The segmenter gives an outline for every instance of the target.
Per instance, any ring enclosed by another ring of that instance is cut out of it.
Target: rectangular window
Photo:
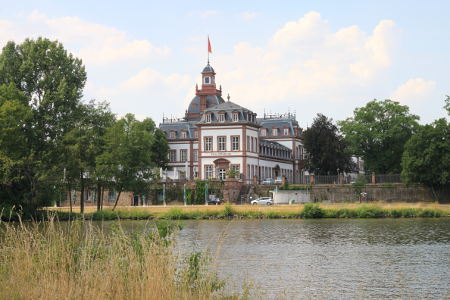
[[[289,135],[289,129],[288,128],[284,128],[284,135],[287,136]]]
[[[231,169],[232,169],[234,173],[236,178],[238,178],[240,173],[240,165],[231,165]]]
[[[208,179],[209,179],[213,177],[213,166],[211,165],[206,165],[205,168],[205,178]]]
[[[239,121],[239,117],[238,113],[233,113],[233,120],[234,122],[238,122]]]
[[[239,136],[233,136],[231,137],[232,151],[239,151]]]
[[[273,128],[272,133],[273,136],[278,136],[278,129],[277,128]]]
[[[212,146],[213,148],[212,141],[212,137],[205,137],[204,140],[204,151],[212,151]]]
[[[199,150],[195,149],[193,151],[193,159],[194,161],[198,161],[198,151]]]
[[[194,138],[198,138],[198,130],[195,130],[194,133]]]
[[[219,113],[219,122],[225,122],[225,114],[221,113],[220,115]]]
[[[250,151],[250,138],[251,137],[247,136],[247,141],[246,150],[249,151]]]
[[[176,137],[176,132],[175,131],[171,131],[169,134],[169,138],[171,139],[175,139]]]
[[[115,201],[116,199],[116,192],[114,191],[109,191],[108,194],[108,201]]]
[[[217,137],[218,141],[218,151],[226,151],[226,137],[222,136],[218,136],[220,137]]]
[[[169,161],[171,162],[175,162],[176,160],[176,150],[170,150],[169,155]]]
[[[198,178],[198,167],[194,167],[193,170],[193,176],[194,178]]]
[[[186,131],[182,131],[181,134],[181,138],[183,138],[183,139],[187,138],[187,132]]]
[[[211,120],[211,115],[209,112],[207,115],[206,113],[205,120],[207,123],[211,123],[212,118]]]
[[[261,136],[266,136],[267,135],[267,131],[264,127],[262,130],[261,128]]]
[[[180,152],[181,161],[184,162],[188,161],[187,160],[187,149],[181,149]]]

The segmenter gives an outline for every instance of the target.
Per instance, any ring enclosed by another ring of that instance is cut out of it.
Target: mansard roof
[[[181,132],[183,131],[187,131],[188,135],[187,134],[187,138],[194,138],[194,132],[196,128],[195,123],[197,122],[185,121],[180,121],[178,122],[173,122],[163,123],[159,125],[159,128],[168,134],[170,132],[176,132],[176,134],[175,138],[181,138]]]
[[[240,122],[249,123],[254,126],[258,126],[256,122],[256,114],[249,110],[230,101],[225,102],[209,108],[205,110],[201,117],[200,124],[209,123],[217,123]],[[219,120],[219,114],[223,114],[225,119]],[[237,114],[237,119],[233,119],[233,114]],[[210,114],[210,119],[208,118],[205,116],[209,116]]]
[[[272,118],[266,119],[262,118],[258,118],[257,121],[261,126],[262,127],[267,129],[269,134],[270,132],[271,134],[272,128],[280,128],[278,129],[287,128],[289,129],[290,135],[296,135],[294,128],[300,128],[298,122],[295,120],[291,118]]]
[[[209,108],[204,111],[225,111],[229,112],[236,111],[242,111],[251,112],[250,110],[239,105],[230,101],[226,101],[228,102],[225,102]]]

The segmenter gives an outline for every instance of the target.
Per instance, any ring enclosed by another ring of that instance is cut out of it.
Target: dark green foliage
[[[349,151],[347,143],[339,132],[337,127],[333,124],[332,120],[321,114],[318,114],[313,123],[304,133],[304,143],[305,149],[308,154],[307,165],[310,171],[312,171],[316,174],[337,174],[337,168],[341,171],[348,171],[352,169],[351,155]]]
[[[450,125],[444,117],[428,125],[421,126],[418,132],[406,143],[402,161],[403,170],[402,175],[404,179],[407,183],[421,183],[433,187],[441,187],[450,185]]]
[[[354,116],[338,123],[340,127],[351,147],[352,153],[363,158],[366,170],[373,171],[380,174],[399,174],[401,171],[401,160],[405,144],[416,131],[418,125],[417,121],[419,117],[410,113],[408,107],[401,105],[397,102],[389,100],[380,101],[374,100],[369,102],[363,107],[354,109]]]
[[[230,204],[225,204],[223,211],[221,214],[223,217],[233,217],[235,215],[235,211],[234,210]]]
[[[316,204],[312,204],[309,203],[305,204],[303,209],[301,213],[300,214],[301,217],[306,218],[321,218],[325,216],[325,211]]]
[[[24,209],[31,210],[44,205],[49,205],[55,198],[55,191],[61,183],[62,171],[58,166],[63,159],[62,137],[73,127],[86,79],[86,72],[80,60],[75,58],[65,50],[60,43],[46,39],[39,38],[35,40],[26,39],[21,45],[9,41],[0,54],[0,130],[3,134],[0,143],[0,197],[3,203],[11,203],[23,206]],[[13,142],[17,149],[12,152],[10,146]]]
[[[382,209],[376,206],[369,206],[363,205],[365,206],[358,207],[357,211],[356,209],[357,217],[360,218],[379,218],[384,217],[386,216],[386,212]]]
[[[364,189],[366,184],[366,180],[364,175],[358,175],[356,182],[355,181],[352,185],[352,187],[357,195],[360,195],[361,193]]]

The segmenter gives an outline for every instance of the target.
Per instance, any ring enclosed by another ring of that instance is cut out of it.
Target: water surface
[[[231,284],[230,288],[238,291],[243,282],[249,282],[262,298],[314,299],[450,299],[450,218],[440,219],[346,219],[310,220],[241,220],[223,221],[193,220],[184,222],[184,227],[178,238],[178,251],[183,254],[189,251],[209,249],[216,262],[216,269],[220,277],[227,278]]]

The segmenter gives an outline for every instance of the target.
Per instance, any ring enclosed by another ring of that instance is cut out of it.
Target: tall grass
[[[159,223],[151,229],[137,233],[125,233],[119,224],[106,231],[91,223],[81,221],[65,223],[65,227],[52,220],[48,222],[23,224],[0,223],[0,299],[174,299],[216,299],[223,296],[221,291],[224,283],[218,280],[216,276],[207,269],[201,253],[193,253],[181,263],[172,251],[174,242],[171,233],[175,228],[165,223]],[[227,299],[238,299],[238,296],[227,296]]]

